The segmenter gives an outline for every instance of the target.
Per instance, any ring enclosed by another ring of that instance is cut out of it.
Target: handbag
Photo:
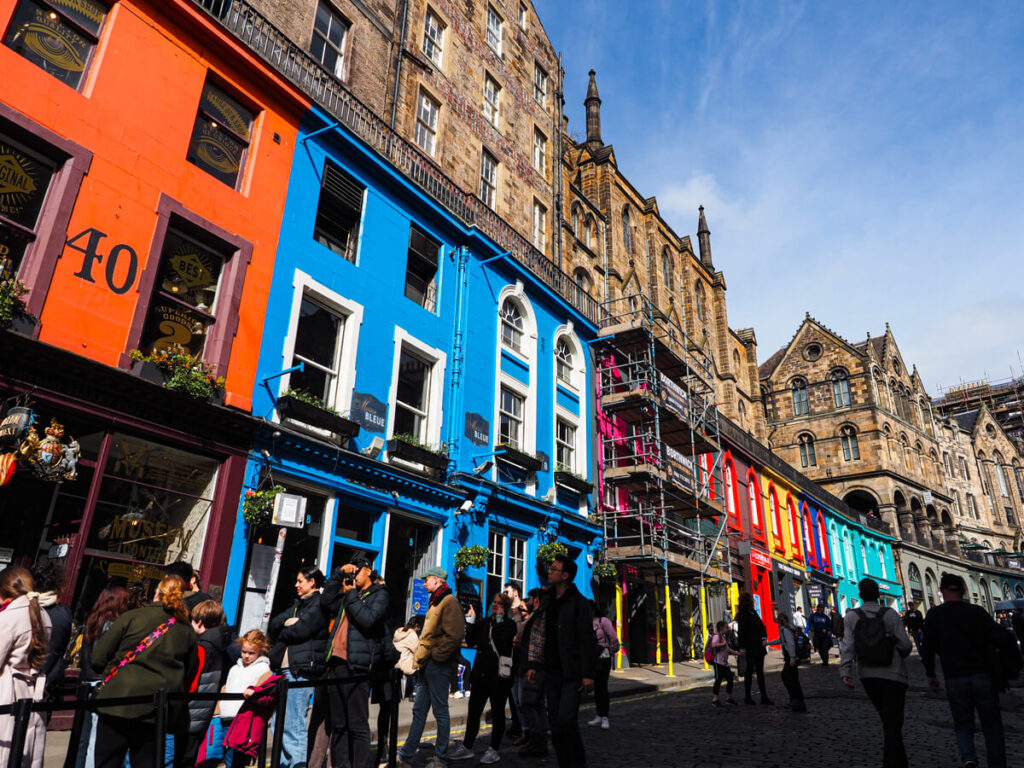
[[[97,688],[97,691],[101,689],[140,654],[152,645],[176,623],[176,619],[171,617],[156,628],[134,648],[127,651],[118,663],[114,665]]]
[[[489,639],[490,645],[498,660],[498,674],[500,678],[505,679],[511,678],[513,661],[511,656],[501,655],[495,645],[493,638],[493,623],[489,628]]]

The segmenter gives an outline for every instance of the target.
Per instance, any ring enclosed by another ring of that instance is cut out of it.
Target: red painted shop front
[[[750,590],[755,598],[755,604],[759,607],[761,617],[768,630],[769,640],[778,640],[778,625],[775,614],[775,591],[773,579],[772,561],[768,553],[752,545],[749,556],[750,570]]]

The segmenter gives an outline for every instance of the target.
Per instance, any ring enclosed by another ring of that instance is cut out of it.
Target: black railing
[[[429,196],[466,224],[476,226],[549,287],[593,323],[600,322],[600,305],[574,279],[560,269],[511,225],[473,194],[464,191],[416,147],[401,137],[350,92],[311,55],[299,47],[249,4],[240,0],[190,0],[215,18],[235,37],[421,188]]]
[[[719,423],[723,440],[735,446],[766,467],[784,478],[837,513],[850,520],[888,535],[892,535],[890,526],[879,518],[870,516],[853,509],[843,501],[815,483],[779,457],[724,416],[719,415]]]
[[[151,704],[153,708],[155,765],[164,765],[168,707],[173,702],[244,700],[244,694],[172,692],[161,689],[149,694],[99,700],[88,698],[91,688],[87,684],[78,687],[78,699],[72,703],[35,702],[31,699],[18,699],[12,704],[0,706],[0,716],[12,714],[14,719],[8,768],[21,768],[25,762],[25,746],[32,713],[70,711],[75,713],[63,768],[71,768],[75,766],[86,715],[110,707],[140,704]],[[275,721],[273,741],[270,750],[270,767],[276,768],[280,766],[288,688],[316,688],[338,683],[348,684],[368,681],[370,676],[365,675],[337,678],[329,677],[308,681],[290,681],[286,678],[278,681],[273,689],[275,700]],[[390,701],[382,704],[391,708],[388,738],[388,767],[395,768],[397,760],[399,704],[402,698],[402,675],[396,670],[392,670],[388,685],[392,686]],[[256,765],[267,766],[267,728],[263,734]]]

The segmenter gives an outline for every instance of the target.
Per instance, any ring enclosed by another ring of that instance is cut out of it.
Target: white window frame
[[[504,377],[499,385],[495,419],[497,444],[507,442],[501,435],[502,416],[507,413],[511,421],[518,419],[519,425],[519,435],[515,443],[508,440],[507,444],[516,449],[525,453],[532,453],[527,447],[526,435],[527,431],[528,393],[521,383],[516,381],[510,377]],[[505,390],[521,400],[520,414],[517,416],[510,412],[506,412],[503,407],[502,394]]]
[[[575,351],[571,342],[564,336],[555,339],[553,347],[555,364],[556,381],[560,384],[573,388],[573,373],[575,358]],[[563,350],[567,353],[568,360],[566,360]]]
[[[488,535],[488,548],[489,552],[487,568],[487,576],[496,578],[500,580],[502,590],[507,582],[518,582],[520,587],[520,594],[525,595],[527,588],[527,578],[528,572],[526,567],[528,542],[526,537],[507,531],[492,528]],[[521,574],[517,577],[513,575],[513,563],[517,564]],[[495,540],[500,541],[501,551],[496,557]],[[495,561],[500,560],[501,564],[501,569],[494,569]],[[488,595],[488,600],[494,595]]]
[[[425,15],[424,28],[423,50],[428,59],[438,67],[442,69],[445,49],[446,26],[438,14],[428,7]]]
[[[350,411],[352,396],[356,375],[356,364],[358,352],[359,330],[362,324],[364,308],[361,304],[350,300],[318,282],[301,270],[296,270],[293,279],[293,296],[289,324],[281,354],[281,369],[290,367],[294,354],[297,327],[303,298],[307,296],[344,316],[345,322],[342,330],[341,347],[337,354],[338,371],[332,395],[325,404],[344,414]],[[280,377],[278,395],[283,395],[290,387],[290,374]],[[280,418],[275,414],[275,421]]]
[[[578,472],[579,463],[579,436],[580,432],[578,418],[562,408],[556,408],[553,439],[554,449],[555,468],[575,474],[582,474]],[[572,431],[572,444],[569,445],[560,439],[559,428],[563,424]],[[569,464],[562,464],[558,459],[559,449],[562,445],[566,445],[571,453]]]
[[[440,103],[425,90],[420,89],[416,112],[415,143],[431,157],[435,157],[440,110]],[[431,108],[427,115],[428,120],[424,118],[424,107]]]
[[[484,203],[492,210],[496,208],[497,199],[498,177],[498,168],[499,164],[497,158],[486,149],[482,149],[481,158],[480,181],[480,196]],[[488,165],[490,165],[490,178],[488,175]]]
[[[327,70],[340,80],[344,80],[344,72],[347,62],[345,50],[351,28],[351,24],[331,7],[329,3],[319,0],[317,11],[322,6],[330,17],[330,22],[327,35],[335,24],[342,26],[344,30],[340,47],[336,46],[316,29],[314,16],[314,25],[312,33],[312,37],[320,37],[324,42],[325,47],[333,50],[338,54],[333,70]],[[317,62],[326,69],[328,69],[321,58]],[[310,50],[309,55],[316,58]]]
[[[386,434],[388,439],[393,438],[397,398],[399,367],[402,350],[406,348],[431,365],[426,411],[426,425],[423,442],[432,447],[440,446],[441,439],[441,429],[444,416],[443,404],[445,388],[447,356],[445,352],[424,343],[397,325],[394,334],[394,352],[390,386],[388,398],[388,421]]]
[[[519,3],[518,18],[518,23],[521,30],[526,31],[527,27],[528,11],[526,4],[522,2]]]
[[[495,127],[499,127],[500,119],[500,108],[502,87],[499,82],[489,74],[485,74],[483,97],[483,113],[486,120]]]
[[[547,165],[546,161],[548,148],[548,141],[547,137],[539,128],[535,127],[533,145],[533,167],[542,177],[546,178]]]
[[[487,9],[486,30],[486,41],[489,47],[500,57],[502,54],[503,30],[503,18],[492,5],[488,5]]]
[[[499,304],[499,342],[501,347],[519,356],[524,356],[523,348],[526,331],[526,318],[521,305],[511,297],[507,297]],[[507,302],[518,311],[521,326],[519,327],[505,317],[505,306]],[[510,335],[515,344],[506,341],[504,329],[507,325],[512,330]]]
[[[758,497],[759,488],[757,484],[750,482],[749,474],[747,478],[748,490],[748,501],[750,508],[751,528],[754,529],[764,530],[760,500]]]
[[[547,225],[548,212],[546,208],[540,201],[535,199],[533,202],[533,244],[536,249],[542,253],[546,253],[548,228]]]
[[[549,77],[547,72],[539,63],[535,61],[535,66],[533,88],[533,94],[535,99],[542,107],[546,109],[548,101],[548,91]]]

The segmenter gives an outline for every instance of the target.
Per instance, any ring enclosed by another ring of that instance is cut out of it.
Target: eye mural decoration
[[[16,274],[27,245],[35,238],[33,232],[53,174],[53,168],[16,144],[0,136],[0,279],[12,277]]]
[[[204,88],[187,158],[191,162],[230,186],[235,187],[243,156],[249,144],[253,113],[214,85],[208,82]]]
[[[107,12],[107,6],[95,0],[50,0],[45,6],[32,0],[23,0],[17,8],[4,43],[42,69],[73,88],[78,87],[93,49],[98,39],[100,28]]]

